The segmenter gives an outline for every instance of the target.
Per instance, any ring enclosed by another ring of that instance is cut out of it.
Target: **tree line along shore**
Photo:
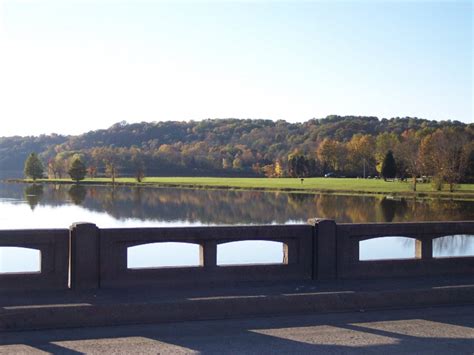
[[[447,188],[451,193],[461,189],[461,184],[474,182],[474,125],[454,121],[438,122],[413,118],[382,120],[372,117],[347,117],[331,116],[327,118],[294,124],[283,121],[255,120],[206,120],[198,122],[166,122],[133,124],[119,123],[106,130],[92,131],[79,136],[69,137],[63,144],[50,144],[45,151],[31,153],[25,161],[24,175],[35,180],[47,177],[57,181],[69,177],[76,181],[106,177],[114,183],[120,178],[133,176],[137,183],[142,183],[147,176],[209,176],[233,178],[244,177],[265,177],[282,181],[256,184],[261,188],[289,188],[280,186],[288,178],[306,179],[320,177],[376,179],[409,181],[403,188],[409,187],[414,190],[443,192]],[[339,182],[311,188],[332,189],[344,182],[343,191],[366,189],[365,185],[351,180],[338,179]],[[387,185],[381,189],[390,191],[395,188]],[[225,182],[218,182],[216,186],[226,186]],[[0,159],[2,151],[2,142],[0,138]],[[377,190],[381,188],[377,185],[370,188]],[[420,181],[430,183],[419,185]]]
[[[375,194],[405,197],[434,198],[445,198],[461,200],[474,200],[474,184],[459,184],[454,192],[450,192],[447,186],[441,191],[433,190],[429,182],[419,182],[417,191],[413,192],[410,181],[393,180],[385,181],[381,179],[337,178],[229,178],[201,177],[147,177],[138,183],[134,177],[119,177],[113,182],[111,178],[87,178],[80,180],[80,184],[88,185],[162,187],[210,189],[227,189],[260,190],[288,192],[315,193],[362,194]],[[72,184],[76,182],[68,177],[61,179],[8,179],[7,182],[28,183]]]

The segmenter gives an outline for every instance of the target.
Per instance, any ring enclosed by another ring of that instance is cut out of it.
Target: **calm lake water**
[[[142,188],[69,185],[29,185],[0,183],[0,229],[59,228],[66,228],[74,222],[83,221],[95,223],[101,228],[114,227],[138,227],[267,224],[305,223],[308,218],[332,218],[339,222],[394,222],[417,221],[474,220],[474,202],[441,200],[393,199],[375,196],[349,196],[322,194],[293,194],[273,192],[218,190],[202,190],[140,187]],[[149,245],[129,248],[128,267],[172,266],[177,265],[198,265],[198,246],[171,243],[163,245]],[[281,262],[283,256],[281,243],[261,242],[242,242],[238,244],[219,245],[218,260],[220,264]],[[362,242],[360,255],[361,259],[406,258],[414,257],[414,241],[400,236],[389,237]],[[0,272],[38,270],[39,256],[36,251],[22,249],[0,248]],[[457,235],[434,240],[434,252],[436,257],[449,256],[474,255],[474,237]]]

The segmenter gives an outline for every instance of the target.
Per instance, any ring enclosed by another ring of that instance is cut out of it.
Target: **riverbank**
[[[474,184],[459,184],[454,192],[449,192],[446,186],[443,191],[435,191],[429,183],[417,183],[417,191],[413,193],[411,182],[393,181],[386,181],[379,179],[333,178],[307,178],[303,180],[296,178],[223,178],[201,177],[148,177],[139,183],[133,178],[116,178],[115,184],[121,186],[139,186],[208,189],[227,189],[260,190],[291,192],[347,194],[369,194],[388,195],[396,197],[441,198],[446,198],[460,200],[474,200]],[[110,178],[83,179],[79,184],[108,185],[113,185]],[[71,179],[38,179],[37,183],[69,184],[74,183]],[[6,182],[21,183],[33,183],[31,179],[7,179]]]

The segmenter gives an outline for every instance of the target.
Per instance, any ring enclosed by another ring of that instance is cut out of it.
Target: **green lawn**
[[[147,177],[141,184],[148,185],[167,186],[213,188],[265,189],[272,190],[301,190],[311,192],[315,192],[366,193],[401,194],[406,195],[411,194],[411,182],[389,181],[370,179],[340,178],[304,178],[303,184],[299,178],[222,178],[200,177]],[[465,196],[470,199],[474,198],[474,184],[462,184],[457,186],[454,194],[449,193],[447,185],[442,192],[434,191],[430,183],[418,183],[417,188],[417,193],[433,195],[455,195],[459,197]],[[108,178],[85,179],[83,183],[110,183],[111,179]],[[117,178],[116,182],[120,184],[137,184],[134,178]],[[57,180],[38,180],[41,182],[71,182],[71,179],[59,179]]]

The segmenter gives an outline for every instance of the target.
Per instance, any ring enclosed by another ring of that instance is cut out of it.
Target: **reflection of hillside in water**
[[[134,219],[143,221],[162,222],[186,222],[198,224],[235,224],[304,223],[307,219],[316,217],[335,219],[339,222],[393,222],[459,220],[470,220],[474,215],[474,203],[468,202],[440,200],[426,201],[417,201],[410,199],[397,200],[371,196],[358,196],[295,194],[273,192],[226,190],[197,190],[187,189],[118,187],[114,189],[104,186],[62,185],[36,185],[0,184],[0,200],[4,203],[27,203],[34,211],[41,206],[61,207],[67,205],[76,205],[91,212],[106,213],[118,220]],[[435,256],[474,255],[474,236],[452,236],[434,240],[433,247]],[[404,238],[399,240],[406,248],[410,241]]]
[[[435,239],[433,242],[433,252],[434,256],[468,255],[473,256],[474,254],[474,235],[454,235]]]
[[[471,202],[459,201],[428,200],[420,201],[405,199],[393,200],[381,197],[361,196],[320,195],[315,199],[316,209],[320,215],[328,218],[332,218],[340,222],[356,223],[373,222],[400,222],[423,221],[449,221],[471,219],[474,215],[474,203]]]
[[[437,238],[433,240],[433,257],[463,256],[474,256],[474,235],[448,235],[443,237]],[[401,244],[405,249],[412,248],[414,253],[413,241],[411,238],[401,237],[399,240]]]
[[[416,201],[409,199],[394,200],[371,196],[351,196],[320,194],[293,194],[272,192],[224,190],[194,190],[190,189],[118,187],[114,189],[105,186],[45,185],[42,194],[32,201],[26,201],[35,205],[59,206],[73,203],[91,211],[105,212],[119,220],[131,218],[142,220],[167,221],[184,221],[207,224],[228,224],[285,223],[289,221],[303,221],[314,217],[335,219],[339,222],[389,222],[463,220],[471,219],[474,215],[474,203],[461,201],[435,200]],[[28,186],[13,184],[0,184],[1,197],[24,200]]]

